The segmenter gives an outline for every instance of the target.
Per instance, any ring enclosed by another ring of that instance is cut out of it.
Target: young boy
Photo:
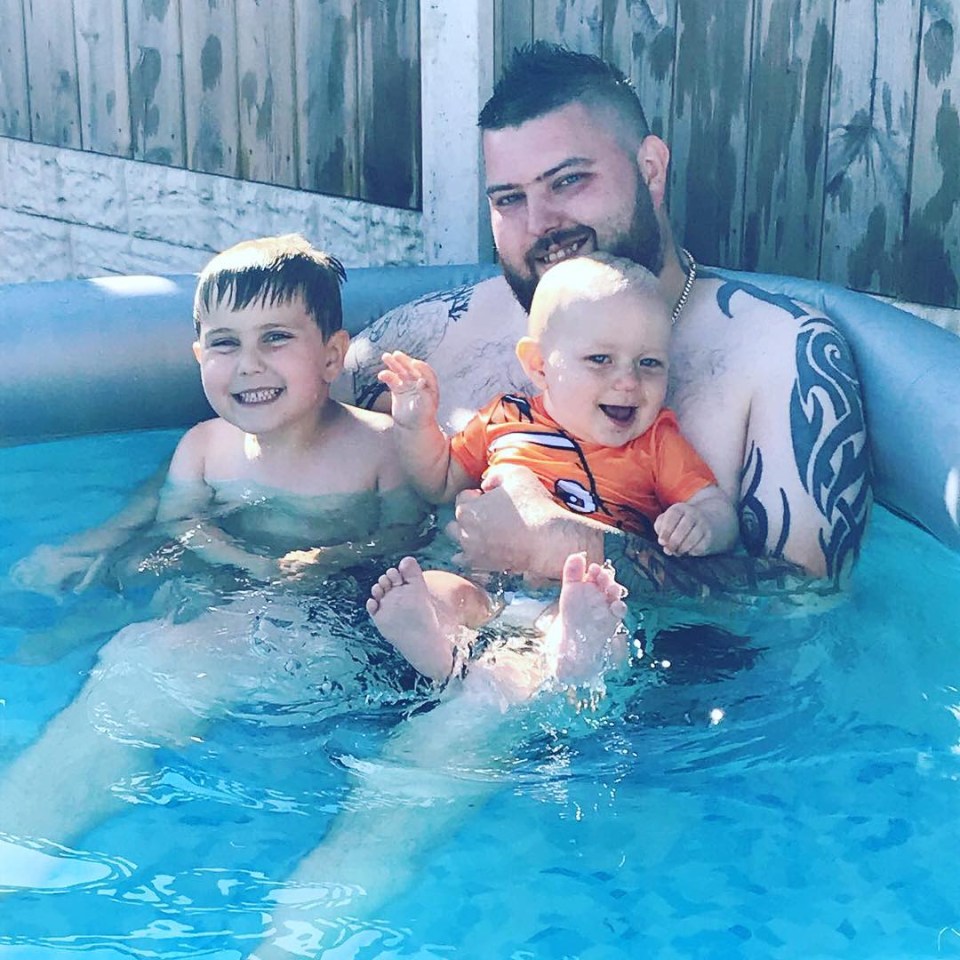
[[[328,387],[340,372],[349,337],[341,328],[340,284],[345,274],[339,262],[293,235],[242,242],[214,258],[200,275],[195,301],[196,354],[206,395],[218,417],[191,428],[177,446],[161,496],[157,524],[214,569],[193,566],[190,577],[168,580],[177,597],[160,590],[151,607],[162,619],[127,625],[101,648],[97,664],[76,699],[49,723],[41,737],[10,765],[0,782],[0,833],[70,841],[118,806],[110,787],[144,762],[135,744],[179,744],[197,736],[207,720],[249,698],[283,699],[291,683],[299,696],[317,696],[330,669],[341,691],[362,665],[341,654],[344,625],[329,625],[313,611],[318,592],[306,574],[344,568],[366,557],[413,550],[421,540],[427,510],[407,484],[388,417],[331,401]],[[193,610],[173,606],[185,598]]]
[[[488,472],[509,466],[529,468],[567,509],[657,539],[666,554],[696,556],[732,549],[738,534],[734,509],[707,466],[680,434],[674,414],[665,407],[671,320],[655,276],[631,261],[598,254],[564,261],[549,270],[539,282],[529,315],[528,334],[517,343],[517,356],[530,379],[543,393],[533,398],[505,395],[488,404],[458,435],[448,439],[437,426],[438,380],[429,365],[398,352],[384,355],[385,370],[378,375],[390,390],[399,453],[414,485],[429,501],[447,502],[464,489],[477,487]],[[438,681],[448,676],[460,653],[455,639],[460,629],[481,627],[495,612],[485,589],[445,571],[423,571],[411,556],[381,576],[366,605],[380,632],[422,673]],[[596,659],[596,651],[577,651],[575,637],[563,639],[558,675],[576,681]]]
[[[193,346],[207,400],[219,417],[189,429],[176,448],[160,498],[158,522],[184,521],[180,539],[207,562],[240,568],[256,580],[269,581],[313,565],[334,567],[387,551],[407,539],[424,514],[406,492],[406,479],[391,440],[391,418],[332,401],[328,390],[341,371],[349,337],[342,327],[340,285],[346,274],[337,259],[311,248],[300,236],[292,235],[243,242],[214,257],[199,276],[194,308],[197,339]],[[233,532],[247,540],[264,540],[264,550],[250,551]],[[197,524],[196,518],[207,516],[217,522]],[[240,520],[231,524],[230,513],[236,509]],[[286,550],[293,542],[306,549]]]

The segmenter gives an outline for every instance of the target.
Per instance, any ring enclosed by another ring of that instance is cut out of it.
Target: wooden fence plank
[[[824,227],[820,272],[821,278],[863,290],[891,294],[896,290],[895,246],[905,227],[908,151],[913,123],[917,49],[921,0],[899,0],[894,4],[878,0],[845,0],[837,6],[836,15]]]
[[[898,295],[910,301],[956,307],[960,306],[958,279],[960,275],[960,110],[960,76],[957,41],[960,24],[960,4],[955,0],[945,0],[937,4],[926,4],[924,8],[917,99],[917,116],[913,145],[910,216],[901,258]]]
[[[128,53],[130,65],[130,89],[132,136],[132,151],[135,159],[181,167],[186,165],[182,82],[180,12],[179,0],[127,0]],[[198,0],[184,0],[188,6]]]
[[[576,51],[598,55],[602,52],[603,32],[602,0],[533,0],[534,38],[560,43]]]
[[[670,143],[674,68],[676,51],[676,0],[653,2],[646,0],[607,0],[604,16],[604,56],[619,67],[630,79],[640,98],[651,132]]]
[[[418,0],[393,0],[389,4],[378,0],[361,0],[358,4],[360,19],[359,95],[361,126],[361,197],[372,202],[415,209],[421,206],[420,96],[419,25]]]
[[[672,163],[670,203],[671,219],[680,236],[697,258],[708,264],[734,266],[740,263],[748,99],[750,84],[750,51],[753,1],[718,5],[715,0],[680,0],[678,10],[678,42],[675,78],[673,130],[671,136]]]
[[[183,74],[187,163],[191,170],[231,176],[239,176],[239,121],[237,28],[235,0],[217,0],[199,3],[183,0]]]
[[[64,147],[81,148],[81,138],[72,6],[67,11],[60,5],[53,6],[43,0],[24,0],[24,12],[30,105],[32,114],[32,139],[37,142]]]
[[[534,38],[534,23],[533,0],[494,0],[495,27],[493,76],[495,81],[500,77],[515,48],[531,43]]]
[[[348,197],[359,197],[360,191],[358,74],[356,4],[351,0],[295,0],[295,73],[298,80],[297,99],[297,115],[299,151],[299,181],[302,188]]]
[[[823,207],[818,200],[823,195],[834,0],[772,0],[759,8],[754,45],[745,199],[746,220],[742,264],[743,268],[814,277],[819,265]]]
[[[130,157],[132,153],[128,60],[124,0],[74,0],[74,10],[79,98],[83,149],[120,157]]]
[[[242,178],[290,186],[297,186],[297,152],[295,138],[296,127],[293,70],[293,10],[290,0],[272,0],[268,5],[255,0],[237,0],[237,23],[242,26],[237,35],[240,108],[240,169]]]
[[[22,0],[12,0],[12,2],[0,3],[0,136],[30,140],[30,116]]]

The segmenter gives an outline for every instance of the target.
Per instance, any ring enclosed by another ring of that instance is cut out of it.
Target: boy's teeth
[[[283,391],[279,388],[265,388],[265,389],[242,391],[236,395],[240,403],[263,403],[275,399]]]

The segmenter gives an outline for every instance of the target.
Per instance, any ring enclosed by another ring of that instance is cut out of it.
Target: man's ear
[[[333,383],[339,376],[343,369],[345,357],[350,341],[349,335],[346,330],[341,329],[330,335],[325,342],[325,356],[323,378],[326,383]]]
[[[193,353],[198,364],[201,362],[201,353],[202,349],[199,341],[195,341],[192,345]]]
[[[670,154],[669,149],[664,141],[651,133],[642,141],[637,152],[637,162],[640,175],[648,187],[655,210],[659,211],[663,203],[667,188],[667,178]]]
[[[524,371],[537,388],[541,390],[545,389],[544,360],[539,341],[527,336],[520,338],[516,346],[516,355]]]

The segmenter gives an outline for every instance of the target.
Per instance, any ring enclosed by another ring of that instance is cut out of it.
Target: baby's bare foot
[[[626,653],[625,644],[616,642],[615,636],[626,612],[621,585],[617,582],[612,567],[593,563],[588,565],[584,554],[572,554],[566,559],[563,570],[558,614],[549,631],[547,647],[554,660],[554,672],[557,679],[564,684],[588,684],[599,680],[604,669],[612,663],[623,660]]]
[[[449,676],[453,663],[454,645],[441,624],[436,604],[424,578],[423,572],[415,558],[409,556],[402,559],[397,566],[389,568],[371,588],[371,596],[366,602],[366,609],[380,632],[420,673],[435,680],[444,680]]]

